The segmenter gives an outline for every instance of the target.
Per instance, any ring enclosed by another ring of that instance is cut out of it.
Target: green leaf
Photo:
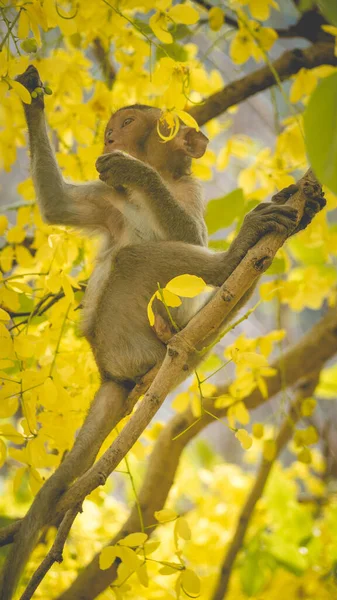
[[[268,275],[277,275],[285,273],[286,269],[286,262],[284,258],[283,257],[279,258],[275,257],[270,267],[266,270],[265,274]]]
[[[300,553],[298,547],[288,542],[282,540],[280,538],[272,540],[268,549],[270,553],[278,563],[280,565],[288,571],[296,575],[300,575],[308,568],[308,558]]]
[[[174,27],[168,29],[173,36],[175,40],[178,40],[186,38],[186,37],[191,35],[193,32],[188,26],[182,23],[179,23],[174,25]]]
[[[11,80],[10,84],[14,91],[25,104],[31,104],[32,100],[30,93],[26,88],[25,86],[18,82],[13,80]]]
[[[240,581],[243,592],[249,597],[257,595],[262,589],[266,580],[266,566],[261,564],[261,557],[259,552],[248,554],[245,559],[240,570]]]
[[[206,223],[208,228],[209,234],[211,234],[223,228],[229,227],[235,219],[242,216],[244,205],[244,197],[242,189],[239,188],[222,197],[212,200],[208,203],[206,211]]]
[[[287,244],[291,254],[295,258],[297,262],[300,262],[306,265],[310,265],[314,264],[319,265],[326,265],[326,250],[323,238],[321,246],[309,247],[305,244],[297,237],[295,236],[289,240]]]
[[[166,290],[175,295],[176,294],[179,296],[191,298],[196,296],[205,291],[207,291],[208,286],[203,279],[195,275],[186,274],[175,277],[166,284]],[[167,302],[170,307],[172,305]],[[172,306],[176,306],[174,303]]]
[[[133,571],[137,571],[141,564],[142,564],[136,553],[130,548],[126,546],[121,546],[119,545],[115,547],[116,551],[116,555],[122,560],[124,564],[130,572]]]
[[[162,509],[162,510],[154,512],[154,516],[159,523],[164,523],[175,520],[176,519],[178,515],[177,514],[174,510],[170,509]]]
[[[180,571],[183,570],[183,566],[179,563],[170,562],[164,561],[160,561],[160,564],[164,565],[163,566],[159,571],[161,575],[168,575],[175,574]]]
[[[317,4],[320,10],[326,19],[333,25],[337,26],[337,4],[335,0],[318,0]]]
[[[149,585],[149,578],[147,570],[147,564],[143,562],[136,572],[138,578],[141,585],[145,586],[143,587],[148,587]]]
[[[217,251],[225,251],[229,249],[230,243],[226,240],[210,240],[208,247]]]
[[[178,62],[184,62],[188,60],[188,53],[183,46],[174,42],[170,44],[161,44],[161,46],[157,47],[156,54],[156,60],[159,61],[162,57],[168,56],[174,60]],[[172,30],[171,33],[175,36],[174,32]]]
[[[137,533],[132,533],[128,535],[124,538],[118,541],[118,544],[121,545],[131,547],[135,547],[143,545],[146,540],[147,540],[148,536],[147,534],[140,532],[135,532]]]
[[[151,28],[148,24],[148,22],[142,20],[137,18],[135,18],[134,20],[133,18],[133,23],[142,33],[146,35],[153,36],[153,32]]]
[[[316,175],[320,182],[327,185],[333,193],[337,193],[337,171],[336,167],[337,161],[337,73],[335,73],[330,76],[322,80],[312,94],[304,115],[304,122],[305,140],[309,161]]]
[[[175,531],[177,535],[181,538],[185,540],[189,540],[191,537],[191,531],[188,523],[186,519],[182,517],[181,517],[176,520],[175,527]]]
[[[117,555],[116,548],[113,546],[108,546],[101,551],[99,558],[99,566],[101,570],[105,570],[109,568],[113,563]]]
[[[197,598],[200,594],[200,581],[198,576],[191,569],[187,569],[182,572],[181,579],[181,587],[186,594],[187,595],[192,598]]]

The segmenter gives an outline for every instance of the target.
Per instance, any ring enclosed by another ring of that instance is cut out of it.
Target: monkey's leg
[[[116,383],[110,381],[104,383],[99,389],[91,406],[87,417],[78,435],[73,448],[52,476],[48,479],[35,498],[17,533],[1,575],[0,584],[0,600],[11,600],[23,569],[29,557],[37,542],[41,528],[51,521],[57,501],[68,486],[79,476],[91,466],[104,440],[123,416],[125,401],[129,391]]]

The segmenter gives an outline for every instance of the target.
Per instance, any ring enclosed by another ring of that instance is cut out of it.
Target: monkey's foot
[[[161,342],[162,342],[166,345],[175,334],[176,332],[170,324],[159,314],[155,313],[155,320],[154,324],[152,328]]]
[[[326,206],[326,200],[320,184],[316,182],[308,181],[303,182],[302,191],[306,198],[306,201],[302,218],[300,222],[292,234],[304,229],[309,225],[317,213],[321,211]],[[285,204],[291,196],[300,190],[299,185],[291,185],[279,192],[272,197],[272,202],[278,204]]]

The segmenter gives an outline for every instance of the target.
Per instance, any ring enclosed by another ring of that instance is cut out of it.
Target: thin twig
[[[0,52],[1,52],[7,40],[11,34],[13,29],[17,22],[23,9],[21,7],[10,25],[3,39],[0,44]]]

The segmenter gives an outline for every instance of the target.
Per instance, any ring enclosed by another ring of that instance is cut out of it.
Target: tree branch
[[[230,107],[240,103],[257,93],[267,89],[277,83],[273,73],[268,66],[265,66],[231,83],[221,90],[213,94],[206,99],[204,103],[193,107],[189,110],[190,114],[194,117],[200,126],[204,124],[208,121],[220,115]],[[325,64],[337,66],[337,58],[334,54],[334,44],[324,43],[318,43],[304,50],[298,49],[287,51],[272,63],[273,68],[278,74],[280,80],[283,81],[288,79],[293,75],[299,72],[301,68],[311,69]]]
[[[319,379],[319,373],[315,372],[312,376],[300,383],[300,390],[296,398],[290,407],[288,414],[282,424],[279,432],[275,440],[276,450],[274,458],[271,460],[262,459],[261,464],[258,470],[255,481],[252,488],[240,513],[235,532],[221,567],[219,580],[212,596],[210,600],[223,600],[227,594],[229,582],[235,560],[242,546],[246,533],[251,521],[256,504],[261,497],[268,479],[276,460],[285,446],[291,439],[296,422],[301,418],[300,406],[303,399],[312,395]]]
[[[15,538],[15,534],[19,531],[22,520],[23,519],[18,519],[17,521],[0,529],[0,547],[13,543],[13,542]]]
[[[154,512],[163,508],[175,477],[183,450],[192,439],[214,420],[207,412],[198,422],[189,407],[184,413],[175,415],[164,428],[159,435],[149,460],[148,467],[138,497],[145,528],[153,524]],[[337,310],[331,309],[295,346],[286,352],[282,358],[271,365],[276,372],[274,376],[267,379],[268,395],[265,399],[257,387],[243,401],[246,407],[251,410],[265,403],[282,390],[284,385],[289,388],[302,378],[307,377],[311,372],[322,369],[325,362],[337,353]],[[85,569],[83,569],[71,586],[59,596],[57,600],[72,600],[77,597],[83,600],[93,600],[116,579],[117,571],[116,562],[107,570],[102,571],[99,567],[99,554],[97,554]],[[112,546],[120,539],[140,529],[138,509],[135,504],[129,517],[111,543]],[[204,399],[204,407],[218,418],[225,417],[228,408],[215,408],[212,399]],[[227,386],[217,389],[216,395],[227,394],[231,383]],[[179,438],[175,437],[184,432]],[[155,529],[151,528],[150,533]]]
[[[328,23],[317,7],[307,11],[302,14],[297,22],[287,28],[279,29],[275,28],[275,30],[279,38],[303,38],[312,42],[323,41],[328,41],[329,37],[320,27],[324,24]],[[239,29],[239,24],[236,18],[230,16],[225,13],[225,23],[236,29]],[[193,0],[194,3],[209,11],[214,5],[205,0]]]
[[[21,596],[20,600],[30,600],[32,597],[35,591],[47,573],[55,562],[61,563],[63,560],[63,549],[69,533],[75,519],[80,509],[76,507],[73,509],[68,511],[65,515],[57,533],[54,543],[48,553],[31,578],[24,592]]]
[[[96,37],[93,41],[93,47],[92,45],[94,55],[100,67],[108,88],[111,89],[116,78],[116,70],[110,60],[108,53],[105,49],[100,38]]]

